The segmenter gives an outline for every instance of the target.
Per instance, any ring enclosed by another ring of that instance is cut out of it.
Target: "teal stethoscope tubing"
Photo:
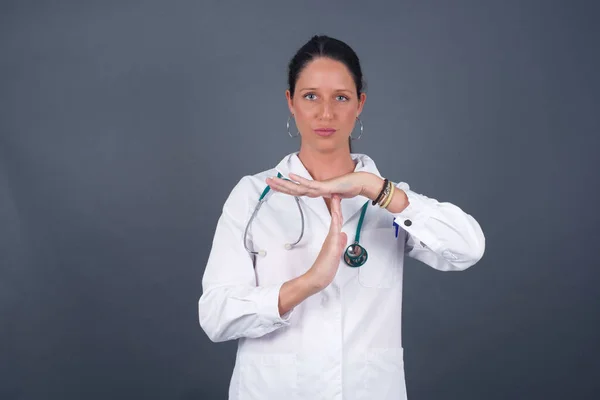
[[[359,243],[361,231],[369,201],[368,201],[362,206],[360,218],[358,223],[354,242],[352,245],[348,246],[344,254],[344,260],[347,265],[351,267],[359,267],[367,261],[368,255],[367,251]],[[249,228],[251,224],[265,200],[266,196],[270,190],[270,186],[266,186],[262,193],[251,217],[246,226],[243,239],[245,248],[250,254],[257,255],[266,256],[266,252],[262,250],[257,252],[248,248],[247,243],[247,236]],[[286,243],[285,248],[289,250],[300,242],[304,234],[305,223],[304,222],[304,215],[297,196],[294,197],[301,216],[302,225],[301,228],[301,232],[297,240],[293,243]],[[281,173],[278,173],[277,177],[282,178]]]

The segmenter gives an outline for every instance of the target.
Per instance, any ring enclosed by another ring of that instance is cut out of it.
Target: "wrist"
[[[383,184],[384,180],[376,175],[371,173],[367,173],[364,178],[362,185],[361,195],[368,198],[369,200],[374,201],[377,197],[381,191]]]

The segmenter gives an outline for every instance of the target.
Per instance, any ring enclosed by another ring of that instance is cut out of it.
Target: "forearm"
[[[393,185],[394,196],[387,210],[395,217],[395,222],[405,230],[409,236],[407,243],[408,254],[440,270],[463,270],[474,264],[481,259],[485,250],[485,238],[480,226],[474,218],[455,205],[447,202],[442,203],[436,200],[411,191],[406,183]],[[363,196],[373,200],[378,196],[383,186],[383,180],[374,174],[369,174],[362,177]]]
[[[319,292],[322,289],[312,282],[310,275],[307,273],[286,282],[280,288],[278,306],[280,315],[283,316],[299,304],[309,297]]]

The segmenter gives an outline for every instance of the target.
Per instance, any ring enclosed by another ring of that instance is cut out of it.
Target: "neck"
[[[355,163],[352,159],[348,149],[341,149],[331,152],[324,153],[316,151],[312,151],[305,148],[301,147],[298,157],[313,179],[319,181],[331,179],[351,173],[355,170]]]

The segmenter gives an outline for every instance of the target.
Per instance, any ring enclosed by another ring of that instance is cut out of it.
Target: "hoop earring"
[[[300,133],[299,134],[299,130],[296,135],[292,135],[290,131],[290,121],[292,116],[291,114],[288,118],[286,126],[287,126],[287,131],[288,135],[292,138],[298,137]]]
[[[364,129],[364,127],[362,122],[357,116],[356,120],[359,122],[360,126],[360,132],[359,136],[355,138],[351,136],[350,135],[351,140],[358,140],[362,137]]]

